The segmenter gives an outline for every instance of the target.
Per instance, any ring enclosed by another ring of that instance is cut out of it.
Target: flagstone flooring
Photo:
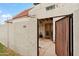
[[[53,43],[54,42],[49,39],[39,39],[39,56],[56,56],[55,51],[55,44]]]

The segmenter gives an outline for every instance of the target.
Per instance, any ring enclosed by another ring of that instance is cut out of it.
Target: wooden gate
[[[70,19],[70,16],[67,16],[63,18],[57,21],[56,20],[55,26],[56,24],[55,30],[56,28],[56,32],[55,37],[56,35],[55,40],[56,40],[55,47],[55,51],[58,56],[67,56],[72,55],[72,37],[71,39],[72,35],[71,32],[72,34],[72,19]]]

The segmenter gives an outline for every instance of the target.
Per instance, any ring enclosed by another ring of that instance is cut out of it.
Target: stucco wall
[[[37,55],[37,20],[35,19],[27,19],[28,21],[17,22],[13,23],[14,25],[14,39],[16,46],[15,44],[16,48],[16,51],[20,53],[22,55],[28,55],[32,56],[33,55]],[[25,26],[27,27],[24,27]]]
[[[8,30],[7,25],[3,24],[5,25],[0,25],[0,42],[6,46],[8,45],[7,41],[8,43],[8,37],[7,33],[8,35]]]
[[[74,50],[74,54],[75,56],[79,56],[79,9],[77,10],[73,13],[73,38],[74,42],[73,40],[74,47],[73,50]]]
[[[75,3],[74,4],[72,3],[67,4],[69,3],[67,3],[63,4],[65,3],[59,4],[61,3],[56,4],[56,8],[51,10],[46,11],[46,7],[49,6],[53,5],[53,3],[48,3],[44,4],[46,3],[42,3],[38,5],[33,8],[29,13],[31,15],[35,15],[37,19],[38,18],[41,19],[42,18],[55,17],[53,16],[65,15],[73,13],[73,11],[77,10],[79,8],[79,4]]]
[[[12,49],[21,55],[30,56],[36,56],[37,54],[37,20],[34,18],[28,18],[30,17],[26,18],[28,17],[22,17],[24,18],[19,18],[13,21],[13,23],[7,23],[1,26],[0,27],[0,39],[1,43],[2,43],[8,47]],[[20,21],[17,21],[18,20]]]

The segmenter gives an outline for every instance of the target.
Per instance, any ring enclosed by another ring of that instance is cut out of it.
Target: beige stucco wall
[[[1,43],[5,44],[6,46],[12,49],[21,55],[32,56],[36,56],[37,54],[37,20],[34,18],[26,17],[22,17],[24,18],[18,18],[13,21],[13,23],[7,23],[1,26],[0,27],[0,39]],[[23,27],[26,26],[25,28]],[[17,21],[18,20],[20,21]]]
[[[37,20],[33,18],[27,19],[28,18],[23,18],[27,21],[16,22],[12,24],[14,24],[14,39],[16,46],[15,44],[16,48],[16,51],[22,55],[27,55],[32,56],[33,55],[37,55]],[[26,28],[23,27],[26,26]]]
[[[74,46],[73,51],[74,49],[74,54],[75,56],[79,56],[79,9],[75,11],[73,15],[73,39],[74,41],[73,42]]]
[[[32,56],[33,54],[33,56],[37,55],[37,20],[33,18],[27,18],[23,17],[25,18],[20,18],[16,20],[23,20],[21,21],[13,21],[14,33],[14,44],[15,42],[14,46],[15,44],[15,50],[22,55]],[[26,26],[25,28],[23,27]]]
[[[46,7],[54,4],[52,3],[42,3],[38,5],[33,8],[29,13],[31,15],[35,15],[37,19],[38,18],[41,19],[42,18],[55,17],[53,16],[65,15],[73,13],[73,11],[77,10],[79,8],[79,4],[75,3],[68,3],[70,4],[66,3],[61,3],[55,4],[56,6],[56,8],[48,11],[46,11]]]
[[[13,41],[14,43],[13,37],[13,33],[12,24],[10,24],[4,23],[6,24],[2,24],[0,27],[0,42],[5,45],[5,46],[13,49],[14,48],[13,43],[14,45]]]
[[[8,32],[8,29],[6,25],[0,25],[0,42],[6,46],[8,45],[7,41],[8,43],[8,34],[7,36]]]

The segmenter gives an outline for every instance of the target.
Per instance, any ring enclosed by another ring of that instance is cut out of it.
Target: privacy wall
[[[0,25],[0,41],[3,45],[7,46],[8,45],[7,41],[8,43],[8,34],[7,36],[8,32],[8,28],[6,24],[2,25]]]
[[[0,41],[4,43],[3,44],[7,45],[8,44],[9,46],[8,47],[12,49],[21,55],[33,56],[31,55],[36,56],[37,54],[37,20],[34,18],[30,18],[22,17],[24,18],[19,18],[13,21],[13,23],[6,23],[8,24],[4,25],[4,28],[2,25],[1,29],[3,30],[0,30],[0,32],[3,34],[0,34],[1,37],[0,38],[1,40]],[[9,35],[6,34],[7,32],[8,34]],[[8,29],[8,33],[7,31]],[[7,44],[5,44],[6,42]],[[7,37],[9,38],[6,38]],[[8,39],[8,42],[7,41]]]

